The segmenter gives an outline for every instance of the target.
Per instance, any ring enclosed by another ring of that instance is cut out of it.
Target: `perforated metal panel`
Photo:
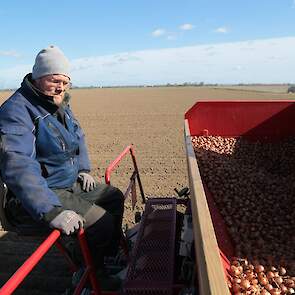
[[[132,260],[130,263],[123,290],[124,294],[132,295],[141,294],[172,294],[173,290],[174,263],[175,257],[175,242],[176,220],[176,198],[154,198],[147,201],[144,214],[142,219],[138,236],[132,255]]]

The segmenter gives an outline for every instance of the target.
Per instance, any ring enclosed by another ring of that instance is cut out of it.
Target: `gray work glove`
[[[96,184],[94,178],[89,174],[84,172],[80,172],[78,176],[78,180],[79,178],[82,182],[82,189],[87,192],[91,191],[92,190],[96,187]]]
[[[71,210],[64,210],[51,221],[49,225],[50,225],[51,228],[61,229],[60,230],[67,235],[69,235],[73,233],[81,227],[83,227],[83,223],[84,223],[83,219],[80,215],[75,212]]]

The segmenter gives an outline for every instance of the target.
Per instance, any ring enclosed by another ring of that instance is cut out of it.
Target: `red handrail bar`
[[[79,243],[81,248],[81,252],[82,252],[86,267],[92,288],[93,294],[97,295],[101,295],[101,290],[96,277],[95,270],[90,252],[88,245],[86,241],[85,232],[83,228],[82,227],[79,231],[78,236]],[[83,280],[83,276],[82,279],[80,280]],[[79,287],[80,283],[78,286]]]
[[[144,194],[143,189],[139,175],[138,168],[136,161],[133,145],[131,144],[132,145],[128,145],[114,161],[110,163],[110,165],[106,168],[105,177],[105,182],[106,184],[110,184],[111,174],[112,171],[116,168],[119,163],[128,152],[130,152],[130,153],[134,167],[134,171],[136,174],[136,176],[140,190],[142,201],[144,204],[146,202]]]
[[[78,269],[78,267],[73,261],[69,254],[66,250],[64,246],[57,240],[55,243],[55,245],[61,253],[65,258],[69,266],[69,269],[71,273],[73,273],[77,271]]]
[[[87,267],[84,272],[77,286],[74,291],[73,295],[80,295],[83,289],[85,284],[87,281],[90,271],[90,267]],[[92,293],[95,294],[97,293]]]
[[[7,295],[12,293],[26,277],[32,270],[57,240],[60,236],[60,234],[61,234],[59,230],[53,230],[49,236],[46,239],[36,250],[23,264],[12,276],[2,287],[0,290],[0,295]]]
[[[50,234],[45,240],[11,277],[2,287],[0,290],[0,295],[7,295],[12,294],[20,284],[27,276],[38,263],[42,258],[57,241],[61,234],[59,230],[55,229]],[[97,281],[90,251],[86,240],[85,233],[82,227],[77,234],[79,242],[85,263],[86,267],[85,271],[76,289],[74,294],[79,294],[84,286],[88,276],[92,287],[92,295],[102,295],[101,290]]]

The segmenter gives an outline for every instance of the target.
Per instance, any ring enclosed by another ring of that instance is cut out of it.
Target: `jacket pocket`
[[[0,129],[1,133],[4,134],[5,134],[22,135],[29,131],[28,129],[22,126],[15,126],[11,125],[13,126],[2,126]]]
[[[26,128],[22,126],[15,126],[11,125],[9,126],[3,126],[0,128],[2,144],[2,150],[8,152],[17,152],[26,154],[30,156],[34,153],[35,149],[34,148],[35,138],[32,132]]]

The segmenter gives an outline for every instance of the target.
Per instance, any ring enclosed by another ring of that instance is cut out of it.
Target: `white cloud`
[[[158,37],[162,36],[166,34],[166,30],[160,28],[155,30],[152,32],[152,34],[154,37]]]
[[[0,51],[0,56],[6,56],[15,57],[19,57],[22,55],[17,52],[13,50],[9,50],[11,51]]]
[[[195,26],[191,24],[187,23],[182,25],[179,27],[181,30],[192,30]]]
[[[73,84],[78,86],[123,85],[143,85],[190,82],[221,83],[294,83],[295,53],[295,36],[281,38],[214,44],[197,45],[188,47],[126,52],[109,55],[88,57],[71,60],[72,68],[72,78]],[[0,86],[6,88],[18,87],[25,73],[31,70],[32,66],[18,66],[8,69],[0,69]]]
[[[215,32],[217,33],[221,33],[225,34],[229,32],[228,28],[224,27],[220,27],[216,29]]]
[[[284,38],[238,42],[192,46],[188,47],[138,51],[113,55],[95,57],[86,59],[73,60],[72,63],[76,67],[87,64],[88,68],[78,71],[73,71],[73,81],[77,81],[76,85],[130,85],[172,83],[193,82],[198,82],[203,81],[209,83],[285,83],[294,81],[295,53],[293,49],[295,46],[295,37],[288,37]],[[251,43],[251,50],[248,49]]]

